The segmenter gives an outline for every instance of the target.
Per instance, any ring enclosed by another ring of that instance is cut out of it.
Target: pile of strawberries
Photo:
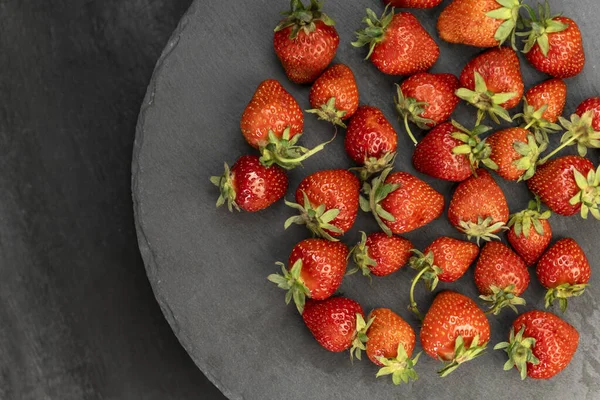
[[[440,54],[438,46],[412,13],[395,11],[394,7],[432,8],[442,0],[385,0],[387,7],[381,16],[368,9],[353,46],[369,48],[367,58],[384,74],[409,76],[397,87],[396,110],[415,146],[412,161],[417,171],[432,177],[458,183],[449,205],[447,219],[467,240],[440,236],[421,252],[399,235],[420,228],[441,216],[445,208],[444,196],[415,175],[393,170],[398,143],[396,131],[378,107],[359,105],[359,93],[353,72],[343,64],[330,66],[340,41],[332,19],[322,11],[322,3],[314,0],[307,6],[300,0],[291,0],[291,9],[275,29],[274,47],[289,79],[296,84],[311,84],[309,112],[345,131],[345,149],[356,166],[347,170],[323,170],[306,177],[295,191],[295,201],[285,203],[298,212],[284,223],[305,225],[315,237],[298,242],[279,273],[267,278],[286,291],[286,304],[293,300],[309,330],[324,348],[335,353],[350,349],[350,356],[360,359],[362,349],[380,369],[376,376],[391,375],[395,384],[417,379],[414,329],[390,308],[375,308],[367,317],[357,301],[334,295],[346,275],[358,272],[369,277],[390,275],[407,264],[416,270],[407,307],[421,320],[420,342],[427,355],[444,362],[441,377],[482,354],[491,336],[487,315],[526,304],[522,296],[530,282],[529,266],[535,265],[537,278],[546,289],[546,308],[556,302],[564,313],[569,297],[583,295],[590,278],[590,265],[581,247],[569,237],[552,244],[551,213],[600,218],[600,173],[585,156],[588,148],[600,148],[600,97],[584,100],[569,120],[562,117],[568,88],[562,79],[575,76],[584,69],[585,59],[580,30],[571,18],[552,15],[547,4],[534,9],[518,0],[453,0],[441,14],[436,24],[441,40],[489,49],[468,62],[460,76],[428,73]],[[275,80],[262,81],[242,115],[241,134],[260,154],[243,156],[222,175],[210,179],[222,191],[217,204],[255,213],[285,196],[288,185],[287,170],[300,165],[330,142],[309,149],[299,145],[305,117],[296,100]],[[495,345],[509,354],[504,370],[516,367],[522,377],[551,378],[569,364],[578,346],[579,335],[576,329],[557,315],[543,310],[523,313],[514,321],[506,342]],[[485,314],[475,301],[455,291],[441,291],[423,317],[413,293],[419,280],[432,292],[439,281],[454,282],[475,262],[475,283],[487,308]],[[489,170],[506,180],[525,181],[533,195],[528,208],[510,215],[505,196]],[[366,235],[351,250],[338,239],[354,225],[359,209],[372,214],[382,231]],[[522,51],[533,67],[553,77],[525,92],[517,51]],[[467,127],[449,119],[461,99],[474,107],[473,125]],[[492,128],[482,124],[485,120],[514,122],[515,126],[486,135]],[[564,130],[559,147],[549,150],[549,136]],[[570,145],[576,145],[579,155],[553,156]],[[429,131],[418,142],[410,126]],[[497,241],[504,230],[511,247]],[[509,114],[525,98],[521,113]]]

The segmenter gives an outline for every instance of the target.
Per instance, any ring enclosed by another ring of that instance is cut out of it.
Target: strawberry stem
[[[408,114],[405,114],[403,120],[404,122],[404,126],[407,133],[413,142],[415,146],[419,143],[418,142],[412,132],[409,126],[408,121]]]
[[[413,279],[411,284],[410,293],[410,303],[409,310],[414,313],[417,318],[422,322],[424,318],[418,309],[417,304],[414,297],[414,291],[417,283],[426,272],[431,271],[431,267],[426,267],[421,269],[417,275]]]
[[[573,135],[570,139],[566,141],[559,146],[550,153],[543,158],[537,163],[540,165],[546,163],[551,157],[559,152],[564,148],[568,146],[577,140],[580,137],[577,135]]]

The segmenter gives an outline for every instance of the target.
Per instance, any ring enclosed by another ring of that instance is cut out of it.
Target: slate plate
[[[582,332],[579,348],[570,366],[552,381],[520,381],[516,372],[503,372],[504,353],[491,351],[476,361],[466,364],[446,379],[436,377],[438,362],[424,355],[419,364],[420,381],[403,387],[394,387],[388,379],[375,379],[376,368],[366,360],[351,365],[347,355],[325,352],[312,338],[293,306],[285,307],[282,293],[266,280],[267,275],[277,270],[274,260],[286,260],[293,245],[308,235],[302,226],[283,231],[283,222],[292,212],[281,203],[259,213],[231,213],[213,206],[218,193],[207,178],[221,173],[223,161],[233,163],[240,155],[253,152],[239,133],[239,117],[258,84],[266,78],[278,78],[306,110],[309,88],[291,84],[285,77],[272,49],[272,29],[289,2],[269,0],[233,3],[218,1],[197,1],[182,20],[159,61],[139,118],[133,164],[133,188],[140,248],[158,301],[178,338],[200,368],[230,399],[380,399],[401,398],[478,399],[490,393],[502,393],[505,398],[594,398],[600,398],[600,314],[597,297],[600,274],[593,274],[590,289],[583,297],[573,300],[565,318]],[[410,160],[412,145],[395,119],[392,100],[396,78],[383,75],[363,59],[365,52],[349,46],[367,5],[380,12],[382,7],[377,0],[340,1],[330,0],[325,9],[337,20],[341,43],[335,62],[347,63],[357,75],[362,103],[380,107],[399,131],[398,169],[414,173]],[[600,94],[596,59],[600,59],[600,47],[595,40],[595,0],[553,1],[555,10],[564,9],[582,25],[588,58],[585,73],[569,81],[569,100],[565,111],[570,114],[583,98]],[[374,280],[372,287],[360,275],[346,278],[341,289],[344,294],[359,301],[367,311],[378,306],[392,307],[418,328],[406,309],[411,269],[405,268],[392,276]],[[556,238],[572,236],[581,244],[596,268],[600,250],[596,238],[600,233],[600,223],[591,219],[552,217]],[[343,149],[343,136],[305,164],[305,168],[291,171],[289,196],[303,177],[317,170],[352,166]],[[432,71],[459,73],[466,62],[482,50],[439,42],[442,56]],[[444,216],[426,227],[406,235],[420,250],[441,234],[459,237]],[[331,127],[307,115],[304,143],[311,147],[331,136]],[[529,198],[526,186],[499,180],[513,212],[525,207]],[[504,340],[515,315],[508,311],[499,317],[491,317],[493,343]],[[370,215],[362,214],[344,240],[350,245],[358,239],[358,230],[372,231],[377,228]],[[543,290],[534,278],[525,296],[529,304],[523,310],[543,307]],[[454,285],[441,284],[439,290],[452,288],[473,297],[477,297],[471,271]],[[446,2],[435,10],[415,12],[425,27],[435,35],[435,21]],[[523,62],[522,71],[528,87],[546,78]],[[417,174],[449,197],[454,185]],[[461,105],[455,117],[466,124],[472,123],[474,110]],[[434,297],[419,287],[417,296],[424,311]],[[597,150],[589,154],[594,163],[598,162]]]

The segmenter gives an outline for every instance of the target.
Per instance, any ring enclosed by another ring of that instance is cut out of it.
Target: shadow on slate
[[[139,400],[224,399],[193,364],[172,333],[156,303],[139,255],[133,221],[130,191],[130,164],[136,119],[155,61],[191,0],[117,0],[87,1],[65,0],[47,1],[24,0],[3,2],[0,6],[0,45],[2,49],[0,89],[0,400]]]

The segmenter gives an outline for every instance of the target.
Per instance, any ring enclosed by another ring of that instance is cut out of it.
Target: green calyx
[[[593,126],[594,110],[589,110],[582,115],[581,117],[576,114],[573,114],[570,121],[560,116],[559,120],[566,131],[561,138],[561,146],[565,146],[577,144],[577,149],[580,156],[584,157],[587,153],[587,148],[600,148],[600,133],[594,130]]]
[[[524,103],[523,112],[514,116],[514,119],[522,118],[525,123],[521,126],[525,129],[533,131],[537,142],[541,145],[543,144],[547,146],[549,139],[548,134],[558,132],[562,130],[561,126],[555,123],[552,123],[542,117],[548,108],[548,105],[544,105],[536,110],[533,106],[529,105],[526,99],[524,99]]]
[[[528,5],[523,5],[529,16],[529,20],[525,20],[524,25],[530,30],[525,32],[519,33],[516,35],[526,37],[523,53],[528,53],[534,46],[537,42],[544,56],[547,56],[549,49],[549,34],[563,31],[567,29],[569,26],[554,19],[560,15],[552,15],[548,1],[546,0],[545,5],[539,4],[538,7],[538,14]]]
[[[418,379],[418,375],[414,368],[421,354],[421,351],[412,359],[409,358],[401,341],[398,345],[397,353],[397,357],[393,359],[389,359],[384,357],[378,357],[377,360],[384,366],[377,372],[376,377],[391,375],[393,383],[397,385],[401,384],[402,382],[407,383],[410,381],[415,381]]]
[[[457,130],[450,135],[464,144],[454,147],[452,151],[455,154],[460,154],[464,155],[468,158],[473,174],[476,175],[476,171],[479,167],[480,163],[493,170],[497,170],[498,166],[490,157],[492,150],[485,140],[480,139],[481,135],[491,130],[491,128],[483,125],[477,125],[473,130],[469,130],[457,122],[452,119],[452,124]]]
[[[302,134],[296,134],[290,140],[290,129],[289,127],[284,130],[281,138],[277,137],[272,130],[269,130],[267,144],[258,148],[261,154],[260,161],[264,166],[269,167],[275,164],[285,169],[289,170],[302,165],[302,162],[318,152],[324,149],[326,145],[332,142],[335,138],[337,133],[328,141],[318,145],[312,149],[308,149],[304,147],[296,145]]]
[[[467,235],[468,240],[475,238],[478,245],[480,244],[480,240],[488,241],[495,240],[500,240],[499,236],[495,234],[501,230],[506,230],[508,229],[503,222],[494,222],[493,217],[482,218],[484,217],[479,216],[477,222],[465,221],[460,221],[458,229]]]
[[[584,292],[588,284],[581,284],[571,285],[566,283],[553,288],[549,288],[545,296],[545,307],[548,308],[552,305],[554,301],[558,299],[560,308],[563,313],[565,312],[568,306],[568,298],[573,297],[581,296]]]
[[[548,210],[541,213],[541,203],[539,197],[530,201],[527,209],[511,215],[507,225],[509,228],[514,227],[514,232],[517,237],[522,235],[527,239],[532,226],[533,226],[538,235],[546,235],[543,226],[540,221],[549,219],[551,216],[551,211]]]
[[[430,129],[429,125],[435,123],[433,120],[425,118],[422,116],[429,104],[426,102],[418,102],[415,98],[409,97],[405,97],[400,86],[401,85],[396,85],[397,89],[397,94],[395,98],[395,104],[398,115],[404,122],[407,133],[415,145],[418,143],[408,124],[409,121],[415,124],[421,129],[425,130]]]
[[[600,165],[597,170],[590,170],[585,178],[578,170],[574,170],[574,177],[577,185],[580,190],[575,196],[570,199],[570,204],[573,205],[581,204],[581,216],[586,220],[590,212],[594,218],[600,220]]]
[[[360,270],[364,276],[368,277],[370,281],[372,280],[371,275],[371,267],[377,266],[377,262],[370,257],[368,253],[369,248],[366,244],[367,236],[365,232],[361,232],[361,240],[350,251],[349,256],[351,256],[355,265],[355,267],[348,271],[346,275],[352,275]]]
[[[494,348],[494,350],[504,350],[508,355],[508,359],[503,368],[506,371],[511,370],[515,365],[520,373],[522,381],[527,377],[527,364],[529,363],[535,365],[539,364],[539,360],[533,353],[536,341],[534,338],[530,337],[522,338],[525,330],[525,324],[519,331],[515,336],[514,328],[511,328],[509,342],[502,342],[497,344]]]
[[[302,314],[304,309],[306,296],[310,296],[310,291],[300,276],[302,268],[302,259],[298,259],[289,271],[286,267],[284,263],[278,262],[275,264],[281,266],[282,274],[272,274],[267,277],[269,281],[276,284],[280,288],[287,291],[285,298],[286,304],[289,304],[292,299],[293,299],[299,313]]]
[[[458,336],[455,341],[455,346],[453,359],[446,364],[438,373],[440,377],[445,377],[458,368],[462,364],[482,355],[487,346],[487,342],[479,345],[479,334],[473,338],[470,347],[466,347],[462,336]]]
[[[475,86],[475,90],[473,91],[466,88],[460,88],[456,91],[456,95],[460,98],[466,101],[477,108],[478,112],[476,125],[479,125],[487,114],[495,123],[500,124],[498,117],[508,122],[513,122],[507,110],[500,106],[513,98],[518,94],[513,92],[507,93],[495,93],[488,90],[484,78],[476,71],[474,72]]]
[[[516,37],[515,32],[520,19],[519,12],[522,5],[520,0],[496,0],[497,3],[503,7],[490,11],[485,15],[491,18],[504,21],[497,30],[494,37],[499,43],[500,46],[510,37],[512,48],[516,50]]]
[[[369,157],[365,157],[362,167],[358,167],[350,168],[350,171],[357,171],[359,175],[360,180],[363,182],[367,181],[370,177],[386,169],[393,167],[396,156],[396,152],[387,152],[381,158]]]
[[[361,47],[369,44],[369,51],[365,59],[369,59],[376,45],[384,40],[386,29],[391,22],[394,16],[394,8],[388,13],[389,7],[386,7],[380,19],[374,11],[368,8],[366,10],[366,15],[361,22],[366,23],[367,27],[356,32],[357,40],[351,43],[353,47]]]
[[[367,349],[366,348],[365,344],[369,341],[366,333],[372,324],[375,318],[371,318],[366,322],[363,317],[360,313],[356,313],[356,331],[355,336],[350,349],[350,357],[352,362],[354,358],[361,360],[361,352]]]
[[[226,162],[224,165],[224,171],[223,175],[219,176],[214,176],[210,177],[210,181],[216,186],[220,188],[220,195],[215,206],[220,207],[226,203],[230,212],[232,212],[234,208],[238,211],[240,211],[240,209],[236,202],[236,194],[231,174],[230,168]]]
[[[304,204],[302,205],[285,200],[285,204],[290,207],[299,211],[300,215],[290,217],[285,221],[284,228],[287,229],[293,224],[306,225],[313,235],[332,241],[339,241],[339,239],[333,237],[329,232],[340,235],[344,233],[340,228],[330,223],[338,216],[340,210],[336,209],[331,209],[327,210],[325,205],[322,204],[315,208],[310,202],[305,192],[303,192],[303,200]]]
[[[534,135],[528,134],[526,143],[518,141],[513,144],[514,150],[522,157],[514,161],[513,164],[518,170],[525,171],[517,181],[529,180],[535,173],[541,153],[545,151],[548,145],[547,142],[538,144]]]
[[[331,97],[328,101],[319,108],[306,110],[307,114],[308,113],[316,114],[319,119],[322,120],[327,121],[333,124],[341,127],[346,129],[346,125],[343,121],[344,116],[346,115],[346,111],[341,111],[337,109],[335,104],[336,100],[336,97]]]
[[[434,255],[432,251],[425,254],[416,249],[410,250],[415,254],[409,261],[410,267],[418,271],[417,275],[413,279],[411,283],[410,294],[410,304],[408,308],[419,320],[423,321],[423,316],[418,309],[415,299],[414,292],[416,285],[420,280],[424,281],[426,286],[429,291],[434,291],[440,281],[438,275],[444,271],[434,264]]]
[[[369,197],[360,196],[360,206],[363,211],[372,213],[379,226],[388,236],[392,236],[392,231],[383,221],[395,222],[395,217],[381,206],[381,202],[391,193],[399,188],[399,184],[391,184],[385,183],[386,178],[392,170],[392,168],[387,168],[378,176],[371,181],[371,183],[365,182],[363,186],[363,192]]]
[[[292,27],[290,38],[294,40],[302,29],[306,35],[316,30],[315,21],[321,21],[328,26],[332,26],[336,24],[329,16],[321,11],[323,3],[315,0],[310,0],[310,4],[307,8],[301,0],[291,0],[290,10],[281,14],[286,16],[277,26],[274,30],[276,32],[280,31],[289,27]]]
[[[499,315],[503,308],[510,307],[515,313],[519,313],[516,307],[518,305],[526,305],[526,300],[514,294],[515,285],[510,285],[503,289],[494,285],[490,287],[492,293],[488,295],[483,295],[479,296],[481,299],[490,304],[490,305],[486,313],[489,314]]]

